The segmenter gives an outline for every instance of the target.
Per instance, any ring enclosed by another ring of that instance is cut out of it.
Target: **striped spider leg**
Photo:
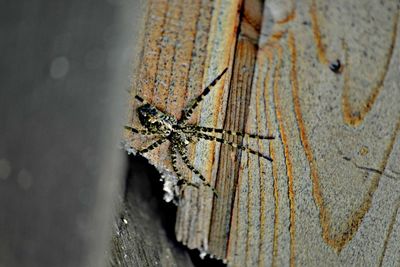
[[[177,156],[179,155],[187,168],[201,179],[204,185],[208,187],[218,196],[216,191],[200,172],[191,164],[188,158],[188,145],[194,142],[194,140],[201,139],[222,143],[266,159],[272,161],[270,157],[266,156],[259,152],[242,145],[228,141],[223,138],[224,135],[248,137],[253,138],[270,140],[275,138],[272,136],[265,136],[245,133],[215,128],[206,127],[195,125],[187,124],[187,122],[196,108],[210,92],[211,90],[223,76],[227,72],[227,67],[206,87],[200,95],[188,104],[186,108],[182,111],[182,117],[178,120],[169,114],[163,112],[150,104],[140,96],[136,95],[135,98],[142,104],[137,110],[139,120],[144,129],[139,130],[129,126],[124,127],[136,134],[149,135],[157,135],[158,139],[146,147],[138,150],[138,154],[144,154],[156,148],[168,140],[170,144],[169,150],[173,169],[178,178],[178,186],[184,185],[198,187],[197,184],[192,183],[183,177],[177,165]]]

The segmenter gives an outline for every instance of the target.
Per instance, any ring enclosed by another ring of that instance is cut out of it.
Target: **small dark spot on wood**
[[[334,72],[335,73],[340,73],[342,69],[342,67],[341,63],[339,59],[338,59],[335,61],[330,63],[329,66],[330,70]]]
[[[349,157],[345,156],[342,158],[347,161],[351,161],[351,159]]]

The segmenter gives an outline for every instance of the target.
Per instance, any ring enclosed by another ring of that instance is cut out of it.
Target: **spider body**
[[[183,185],[198,187],[198,185],[190,182],[181,175],[176,163],[177,156],[179,154],[186,167],[201,179],[205,185],[211,188],[217,196],[216,191],[207,181],[203,176],[190,162],[187,155],[187,146],[198,139],[202,139],[210,141],[214,141],[222,143],[272,161],[270,157],[239,144],[225,140],[222,135],[241,136],[246,136],[251,138],[264,139],[274,139],[274,136],[266,136],[244,133],[221,129],[188,124],[187,122],[194,110],[203,99],[210,91],[210,90],[223,76],[227,69],[225,69],[218,77],[213,80],[210,85],[206,87],[202,93],[184,109],[181,119],[178,120],[169,114],[163,112],[147,102],[141,97],[136,94],[135,98],[144,105],[138,107],[137,111],[140,122],[144,128],[143,130],[138,130],[130,126],[125,126],[125,128],[137,134],[148,135],[158,135],[161,137],[153,143],[146,147],[137,151],[140,154],[144,154],[156,148],[168,140],[171,143],[169,148],[171,159],[172,167],[178,178],[178,186]]]
[[[164,113],[153,106],[147,103],[138,108],[139,120],[144,127],[148,132],[156,134],[160,134],[164,136],[169,136],[173,130],[175,124],[177,124],[177,120],[173,117],[168,114]]]

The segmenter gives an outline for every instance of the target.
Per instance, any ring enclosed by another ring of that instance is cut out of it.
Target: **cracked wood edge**
[[[108,266],[193,266],[193,265],[186,249],[170,237],[173,227],[166,226],[165,222],[170,215],[169,212],[173,211],[175,207],[163,207],[169,203],[160,203],[161,197],[154,194],[156,190],[154,184],[158,182],[150,179],[154,171],[149,170],[143,159],[131,157],[129,161],[129,166],[128,177],[125,192],[125,196],[119,205],[120,209],[113,225],[113,234],[111,242],[111,249],[108,253]]]

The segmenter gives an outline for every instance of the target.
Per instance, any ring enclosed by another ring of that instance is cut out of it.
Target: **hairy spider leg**
[[[140,102],[144,104],[148,104],[148,102],[138,95],[135,95],[135,98]]]
[[[216,197],[218,198],[218,193],[215,189],[205,178],[189,161],[189,160],[187,157],[187,155],[180,152],[179,153],[183,161],[188,168],[202,180],[204,185],[210,188],[212,188],[211,189]]]
[[[187,180],[183,178],[182,174],[180,173],[178,168],[176,164],[177,162],[176,163],[177,156],[176,158],[177,151],[174,147],[174,146],[171,145],[171,160],[173,169],[176,174],[178,178],[178,185],[180,185],[184,184],[188,186],[192,186],[196,188],[198,188],[198,185],[187,181]]]
[[[222,73],[217,76],[203,91],[192,103],[187,106],[180,121],[183,122],[187,121],[191,116],[194,110],[208,94],[209,93],[211,88],[215,86],[218,81],[220,80],[227,70],[229,68],[225,68],[222,72]]]
[[[203,139],[211,141],[216,141],[221,143],[226,144],[235,148],[237,148],[247,152],[258,156],[266,159],[272,162],[273,161],[272,158],[269,157],[264,155],[257,151],[253,150],[249,148],[232,142],[224,140],[224,139],[213,136],[207,134],[201,133],[196,133],[196,136]]]
[[[145,130],[139,130],[127,125],[125,125],[124,128],[133,132],[133,133],[145,135],[157,135],[157,133],[153,133],[149,131]]]
[[[127,125],[125,125],[124,128],[133,132],[133,133],[145,135],[156,135],[156,133],[153,133],[147,130],[139,130]],[[135,95],[135,98],[140,102],[144,104],[148,104],[148,102],[143,99],[143,98],[138,95]]]
[[[166,141],[167,139],[165,138],[161,138],[159,139],[153,143],[151,144],[147,147],[137,151],[140,154],[144,154],[156,148]]]
[[[195,125],[197,126],[193,126],[193,129],[199,131],[209,133],[216,133],[225,134],[233,136],[238,136],[254,138],[271,140],[276,138],[273,136],[267,136],[252,134],[244,133],[235,131],[227,130],[216,128],[207,127],[199,126]]]

